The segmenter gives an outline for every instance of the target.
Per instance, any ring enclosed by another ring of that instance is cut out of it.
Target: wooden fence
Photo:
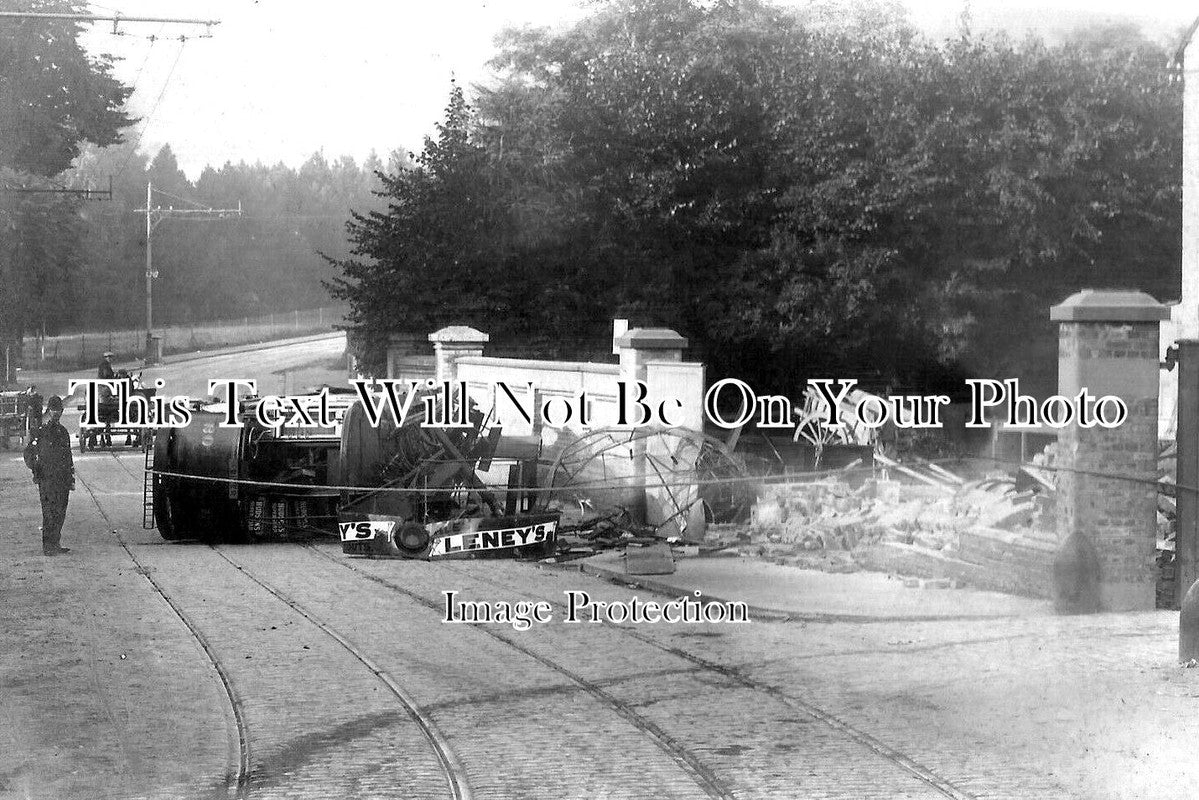
[[[345,307],[337,306],[282,312],[260,316],[156,327],[153,334],[162,337],[163,352],[169,354],[259,342],[329,331],[342,322],[347,311]],[[79,366],[98,363],[105,351],[116,353],[116,360],[125,361],[140,358],[145,354],[145,330],[117,330],[68,333],[52,336],[26,338],[23,345],[22,361],[27,368],[37,369],[58,366]]]

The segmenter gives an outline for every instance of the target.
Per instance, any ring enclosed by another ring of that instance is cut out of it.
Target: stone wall
[[[975,588],[1048,599],[1052,593],[1052,563],[1055,547],[1042,539],[999,531],[982,530],[962,533],[956,555],[932,552],[920,547],[884,541],[855,551],[854,560],[866,569],[923,578],[952,578]]]

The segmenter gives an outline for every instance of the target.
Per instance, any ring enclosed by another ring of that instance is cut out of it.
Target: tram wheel
[[[188,538],[176,514],[176,509],[168,494],[168,487],[166,483],[156,476],[153,492],[153,504],[156,527],[164,540],[173,541]]]

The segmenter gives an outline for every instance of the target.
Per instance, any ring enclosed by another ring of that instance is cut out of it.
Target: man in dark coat
[[[44,555],[53,556],[67,553],[70,549],[60,546],[61,531],[65,518],[69,497],[69,492],[75,488],[74,471],[70,435],[60,421],[63,411],[62,399],[56,395],[51,395],[47,402],[48,419],[36,432],[24,451],[25,461],[33,473],[33,481],[38,484],[43,517],[42,534]]]
[[[105,352],[98,368],[98,379],[110,379],[114,378],[114,370],[111,363],[115,353],[109,352]]]

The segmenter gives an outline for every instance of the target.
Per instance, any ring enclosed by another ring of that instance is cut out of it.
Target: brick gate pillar
[[[1096,552],[1100,565],[1100,609],[1106,611],[1151,610],[1155,607],[1156,482],[1158,445],[1157,421],[1160,321],[1169,317],[1169,309],[1140,291],[1082,290],[1051,309],[1050,319],[1059,322],[1059,394],[1073,398],[1084,388],[1093,396],[1113,395],[1122,398],[1128,409],[1128,418],[1117,428],[1069,426],[1059,430],[1060,465],[1073,469],[1139,478],[1138,482],[1059,471],[1059,542],[1076,531],[1086,537]]]

